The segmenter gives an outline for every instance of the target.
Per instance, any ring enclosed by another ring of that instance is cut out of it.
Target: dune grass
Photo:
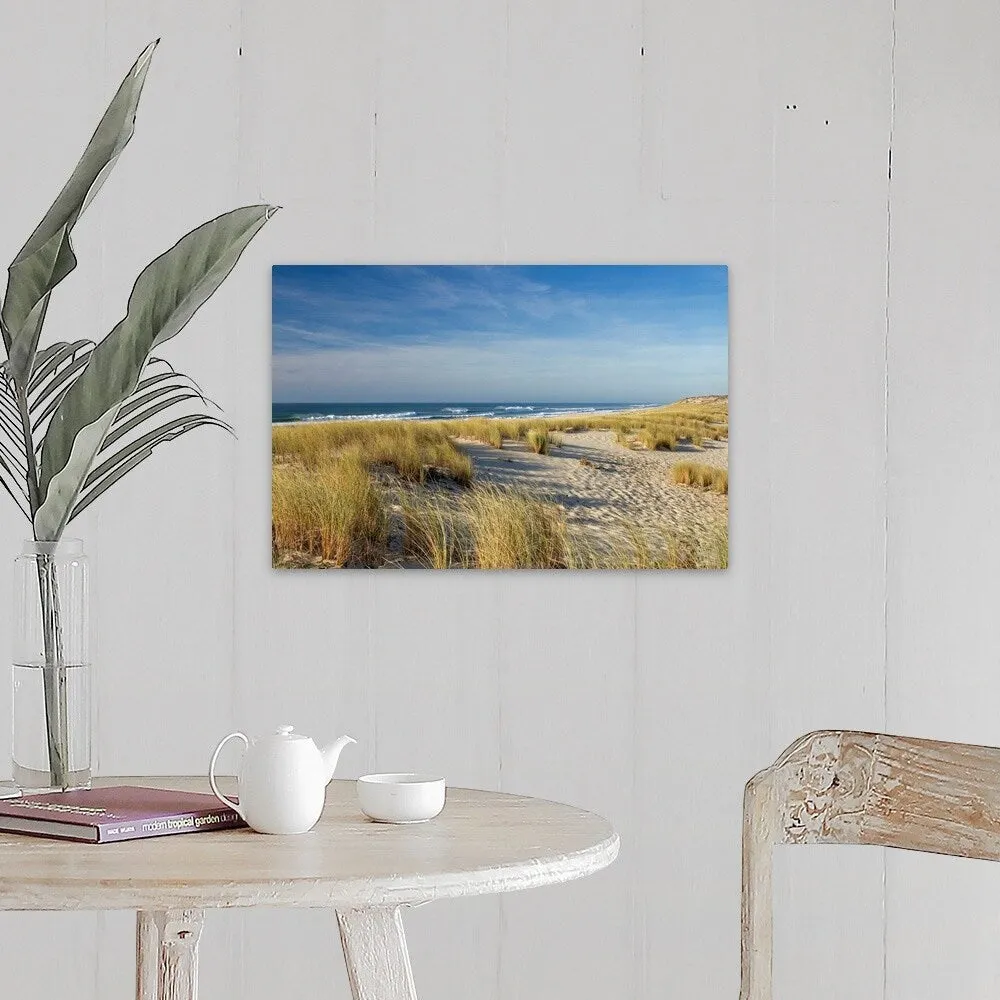
[[[436,568],[718,568],[728,563],[728,540],[725,525],[707,535],[676,531],[630,529],[626,537],[605,538],[591,544],[569,530],[563,508],[541,496],[508,487],[474,484],[472,459],[456,443],[456,439],[475,440],[499,449],[508,441],[520,441],[537,454],[562,446],[561,434],[590,429],[612,430],[621,446],[673,450],[685,442],[694,446],[728,437],[728,406],[724,397],[640,411],[555,418],[460,418],[444,421],[333,421],[272,427],[273,487],[272,549],[275,565],[381,566],[398,559],[398,540],[391,556],[388,536],[402,537],[402,557],[408,564]],[[673,481],[727,494],[727,471],[689,461],[672,466]],[[444,481],[458,485],[441,488],[434,484]]]
[[[569,531],[564,511],[559,505],[520,490],[489,485],[476,487],[457,495],[416,488],[399,497],[404,559],[410,564],[433,569],[602,569],[607,570],[725,568],[728,561],[728,537],[724,520],[706,535],[677,531],[631,529],[625,538],[593,543]],[[276,564],[301,565],[320,564],[347,567],[378,567],[391,562],[387,542],[387,496],[356,459],[350,456],[317,470],[279,465],[273,471],[273,550]]]
[[[542,423],[551,431],[570,432],[588,430],[608,430],[614,432],[618,444],[626,448],[641,448],[651,450],[675,450],[682,444],[695,448],[702,448],[706,440],[717,441],[728,440],[728,399],[721,397],[707,402],[681,402],[664,407],[605,414],[589,414],[555,418],[543,418]]]
[[[527,430],[525,437],[526,444],[531,451],[537,454],[549,454],[550,444],[554,443],[548,430],[543,427],[532,427]]]
[[[423,483],[429,476],[447,477],[462,485],[471,482],[473,471],[471,460],[439,425],[413,421],[344,421],[278,425],[272,428],[272,462],[297,464],[313,469],[324,466],[339,454],[350,451],[369,470],[382,466],[390,468],[407,481]]]
[[[692,531],[630,528],[625,537],[602,539],[598,544],[570,531],[562,508],[540,497],[510,488],[480,485],[458,500],[422,493],[402,500],[406,556],[426,568],[533,569],[558,568],[611,570],[725,568],[728,562],[728,528],[724,518],[698,535]]]
[[[404,555],[426,568],[441,569],[471,567],[473,563],[470,538],[467,527],[456,508],[436,498],[405,496],[401,499]]]
[[[438,430],[448,436],[481,442],[502,449],[504,441],[525,441],[531,447],[531,432],[576,432],[588,430],[607,430],[615,432],[618,443],[627,448],[638,446],[651,449],[676,450],[678,442],[685,442],[694,447],[700,447],[706,439],[716,441],[728,439],[728,400],[724,397],[718,397],[706,402],[683,401],[663,407],[604,414],[583,414],[558,417],[496,418],[459,418],[422,424],[429,430]],[[547,446],[559,445],[551,436]]]
[[[422,484],[433,479],[448,479],[464,487],[473,480],[472,460],[442,430],[424,424],[397,421],[343,422],[275,426],[272,431],[272,555],[276,564],[288,559],[307,565],[312,559],[334,566],[380,566],[387,560],[388,520],[385,495],[374,476],[378,470],[390,470],[407,483]]]
[[[505,436],[511,437],[513,433],[513,428],[508,426],[509,433],[504,435],[504,425],[512,425],[515,421],[501,421],[496,419],[478,418],[467,418],[438,422],[434,422],[433,427],[448,435],[481,442],[496,448],[502,448]]]
[[[728,470],[695,462],[686,461],[674,464],[670,470],[670,475],[673,482],[680,485],[693,486],[698,487],[725,495],[728,494]]]
[[[472,491],[464,505],[474,549],[475,566],[482,569],[563,568],[567,565],[566,529],[564,513],[559,506],[517,490],[486,486]]]
[[[491,486],[477,486],[458,499],[433,494],[411,495],[401,499],[405,554],[425,567],[437,569],[460,568],[501,569],[534,568],[565,568],[568,556],[563,510],[556,505],[522,491]]]
[[[643,447],[650,450],[676,450],[678,445],[678,433],[674,428],[660,424],[652,424],[639,430],[636,436],[636,441]]]
[[[726,520],[722,519],[701,533],[679,529],[670,530],[664,529],[642,530],[636,525],[631,526],[624,537],[598,547],[574,539],[569,545],[568,567],[575,569],[630,570],[661,569],[723,569],[728,567],[728,526]]]
[[[499,429],[501,435],[504,440],[517,441],[524,440],[526,436],[529,426],[527,421],[510,418],[496,420],[496,424]]]
[[[311,468],[282,464],[274,466],[272,472],[272,551],[276,559],[289,552],[300,553],[340,566],[379,566],[384,560],[387,537],[387,517],[384,501],[363,463],[354,455],[339,457],[321,466]]]

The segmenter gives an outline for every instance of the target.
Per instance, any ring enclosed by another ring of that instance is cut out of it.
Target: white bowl
[[[374,821],[390,823],[415,823],[427,821],[440,813],[445,803],[445,782],[444,778],[408,773],[367,774],[357,779],[357,792],[362,811]]]

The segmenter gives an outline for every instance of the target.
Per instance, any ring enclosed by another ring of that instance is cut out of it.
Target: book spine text
[[[199,832],[213,830],[229,829],[243,825],[243,821],[234,810],[221,809],[216,811],[178,814],[101,824],[99,828],[99,842],[110,842],[153,837],[174,834]]]

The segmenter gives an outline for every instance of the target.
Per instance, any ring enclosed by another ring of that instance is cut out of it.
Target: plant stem
[[[65,789],[69,783],[69,751],[68,728],[67,678],[63,654],[62,630],[56,567],[52,553],[40,553],[36,554],[41,620],[45,662],[43,668],[43,694],[49,765],[49,782],[51,786]],[[28,497],[32,520],[41,502],[36,458],[26,391],[18,384],[15,388],[23,438],[27,470]]]
[[[46,736],[49,759],[50,786],[65,789],[69,784],[68,708],[66,667],[64,662],[60,608],[56,566],[52,555],[39,553],[36,557],[45,661],[43,672],[43,690],[45,710]]]

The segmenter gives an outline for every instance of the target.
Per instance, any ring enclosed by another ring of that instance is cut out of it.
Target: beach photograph
[[[728,269],[722,265],[276,265],[272,271],[272,566],[282,569],[725,569],[728,565]]]

